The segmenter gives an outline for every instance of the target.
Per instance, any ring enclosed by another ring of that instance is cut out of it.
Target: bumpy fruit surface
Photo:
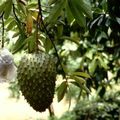
[[[53,100],[54,94],[55,85],[56,75],[56,69],[54,59],[49,55],[42,52],[38,53],[30,54],[28,54],[23,57],[20,62],[18,68],[18,76],[17,74],[18,83],[20,87],[20,89],[23,95],[27,101],[35,110],[40,112],[44,111],[49,107]]]

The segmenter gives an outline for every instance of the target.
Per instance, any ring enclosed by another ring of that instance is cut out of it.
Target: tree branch
[[[4,45],[4,11],[0,17],[1,19],[2,17],[2,37],[1,46],[3,49]]]
[[[43,17],[42,13],[41,2],[42,1],[38,0],[38,4],[39,12],[40,17],[41,25],[43,25],[43,28],[48,38],[51,42],[53,46],[56,53],[56,55],[58,59],[58,61],[62,69],[63,73],[63,77],[66,78],[66,75],[65,71],[64,70],[59,56],[55,45],[51,37],[50,36],[50,35],[43,21]],[[66,79],[66,80],[67,80],[68,79]]]

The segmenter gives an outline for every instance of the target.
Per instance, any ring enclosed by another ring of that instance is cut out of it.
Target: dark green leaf
[[[19,51],[25,46],[26,42],[24,37],[20,35],[20,36],[16,42],[14,46],[12,52],[13,50],[13,54]]]
[[[4,2],[4,3],[0,5],[0,15],[4,12],[5,8],[7,2]]]
[[[21,10],[26,16],[26,10],[25,5],[21,3],[18,1],[18,3],[17,3],[19,11]]]
[[[68,23],[71,24],[73,22],[74,18],[70,10],[68,3],[68,2],[67,0],[66,7],[66,14]]]
[[[76,5],[77,9],[79,9],[79,11],[81,11],[88,17],[92,19],[93,15],[92,17],[92,12],[91,7],[88,1],[84,0],[73,0],[75,5]]]
[[[81,77],[72,75],[71,74],[70,78],[75,80],[80,86],[84,85],[86,82],[86,80]]]
[[[46,52],[50,52],[48,51],[52,48],[52,44],[50,40],[48,39],[45,40],[45,45],[44,45]]]
[[[49,0],[48,3],[50,5],[54,4],[57,0]]]
[[[50,23],[55,23],[57,19],[60,15],[62,10],[64,7],[66,3],[66,0],[61,0],[57,1],[55,5],[51,11],[48,17],[47,22]]]
[[[66,81],[63,81],[58,88],[57,91],[58,102],[60,102],[63,98],[65,94],[67,89],[67,85]]]
[[[75,75],[87,78],[91,78],[90,75],[84,72],[74,72],[71,74]]]
[[[12,6],[12,0],[7,0],[6,3],[5,10],[4,17],[6,20],[9,16],[11,12]]]
[[[74,1],[75,0],[68,0],[68,4],[72,14],[77,22],[80,26],[85,27],[86,25],[86,21],[85,17],[82,12],[81,9],[78,8]]]

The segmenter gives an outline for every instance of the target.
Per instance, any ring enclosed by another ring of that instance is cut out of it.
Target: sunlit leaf
[[[84,90],[88,93],[90,94],[90,90],[87,88],[86,84],[86,80],[81,77],[77,76],[72,76],[71,74],[70,79],[71,77],[74,81],[75,79],[76,84],[77,82],[76,86],[78,86],[79,85],[80,88]],[[73,84],[74,84],[74,83],[73,82]],[[77,85],[77,84],[78,84],[78,85]]]
[[[69,40],[77,44],[78,45],[80,45],[78,39],[75,39],[67,36],[64,36],[60,37],[60,39]]]
[[[94,58],[90,64],[89,64],[88,68],[91,75],[93,75],[95,71],[97,66],[97,62],[95,58]]]
[[[99,63],[104,69],[108,69],[108,66],[107,65],[102,58],[98,57]]]
[[[87,78],[91,78],[90,75],[84,72],[74,72],[71,74],[75,75]]]

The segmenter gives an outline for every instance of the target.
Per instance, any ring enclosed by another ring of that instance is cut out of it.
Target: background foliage
[[[2,42],[4,39],[4,44],[0,45],[7,47],[11,50],[13,54],[20,54],[23,52],[21,51],[33,53],[38,49],[42,50],[57,57],[59,54],[58,65],[58,75],[63,75],[63,79],[57,89],[58,101],[61,101],[67,91],[68,94],[69,89],[74,90],[75,86],[77,87],[75,94],[71,94],[71,97],[77,99],[77,103],[75,103],[79,105],[82,101],[79,99],[84,99],[84,96],[87,102],[88,102],[90,95],[87,94],[93,89],[98,92],[99,100],[96,98],[96,102],[102,102],[104,108],[106,105],[105,94],[107,95],[108,89],[112,89],[115,83],[119,85],[120,69],[120,28],[120,1],[118,0],[80,0],[43,0],[39,1],[31,0],[26,1],[24,0],[7,0],[2,2],[0,6],[1,24],[1,34]],[[92,112],[97,112],[96,119],[100,119],[99,118],[98,112],[102,114],[102,109],[96,108]],[[17,89],[16,85],[17,80],[10,88],[15,92]],[[85,112],[93,106],[89,106],[89,108],[84,108]],[[80,109],[81,114],[77,113],[83,120],[81,113],[82,113]],[[109,111],[103,111],[107,114]],[[3,24],[2,17],[5,23]],[[6,36],[10,34],[11,37]],[[73,85],[73,88],[69,87]],[[89,101],[91,105],[92,101]],[[4,29],[4,34],[2,33]],[[113,100],[109,102],[114,102]],[[111,108],[114,109],[114,106]]]

